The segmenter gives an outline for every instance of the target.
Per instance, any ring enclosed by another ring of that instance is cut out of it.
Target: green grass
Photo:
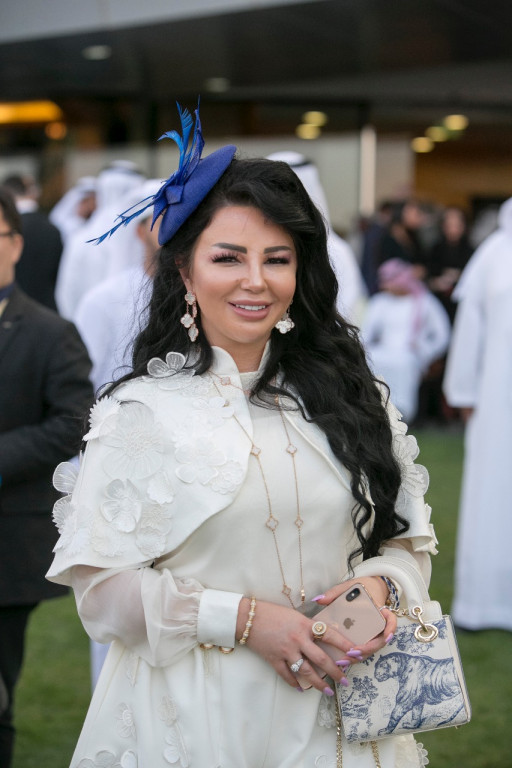
[[[69,597],[44,603],[33,614],[28,633],[26,661],[18,691],[16,717],[18,736],[13,768],[67,768],[87,709],[90,694],[88,641],[77,617],[73,598]],[[429,751],[431,768],[510,768],[512,764],[511,740],[512,722],[512,632],[486,631],[475,633],[459,633],[458,639],[473,710],[473,719],[470,725],[423,735],[420,739]],[[453,562],[462,458],[462,438],[460,434],[424,430],[417,433],[421,451],[420,461],[430,470],[431,484],[427,499],[433,509],[433,520],[439,541],[439,555],[433,560],[432,597],[440,601],[445,611],[449,613],[453,589]]]

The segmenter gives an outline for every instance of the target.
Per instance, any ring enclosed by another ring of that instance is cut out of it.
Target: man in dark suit
[[[27,295],[46,306],[56,311],[57,309],[54,296],[58,270],[63,248],[61,236],[58,229],[38,207],[38,190],[33,180],[19,175],[11,175],[4,180],[3,185],[7,187],[15,198],[17,210],[21,215],[24,244],[21,256],[16,268],[16,282]]]
[[[51,518],[52,506],[58,495],[52,487],[52,475],[57,463],[77,455],[85,414],[93,398],[92,386],[88,378],[91,365],[84,345],[74,326],[24,294],[14,281],[15,267],[23,248],[20,216],[9,191],[0,188],[0,544],[0,677],[4,681],[8,699],[7,707],[0,717],[0,767],[7,768],[11,765],[14,740],[13,711],[14,690],[20,673],[23,657],[25,632],[30,613],[40,601],[63,594],[66,590],[45,580],[57,534]]]

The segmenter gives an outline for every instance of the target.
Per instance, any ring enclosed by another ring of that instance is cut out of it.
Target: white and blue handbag
[[[343,731],[348,741],[365,742],[401,734],[432,730],[439,728],[461,725],[470,721],[471,710],[452,621],[449,616],[443,616],[439,603],[429,599],[425,584],[414,567],[404,568],[403,562],[397,570],[390,557],[378,557],[380,573],[398,581],[402,587],[408,608],[398,611],[398,626],[393,641],[365,661],[352,665],[347,672],[349,687],[336,686]]]

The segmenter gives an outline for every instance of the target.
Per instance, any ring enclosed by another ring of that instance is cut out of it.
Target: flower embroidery
[[[225,463],[226,459],[222,451],[217,448],[213,441],[197,438],[191,442],[176,449],[175,453],[175,457],[179,464],[175,471],[179,479],[187,483],[192,483],[197,480],[203,485],[208,484],[218,473],[216,468]]]
[[[320,755],[315,759],[314,768],[336,768],[336,761],[330,759],[325,755]]]
[[[181,389],[187,385],[195,373],[193,369],[183,370],[187,359],[180,353],[175,352],[171,352],[166,355],[165,362],[159,358],[152,358],[148,363],[147,368],[149,376],[158,381],[159,388],[172,391]]]
[[[132,710],[123,702],[119,707],[119,714],[117,718],[118,723],[117,726],[118,733],[124,738],[135,737],[136,732],[134,718]]]
[[[217,473],[210,482],[210,484],[213,490],[223,494],[232,493],[239,487],[243,480],[244,476],[244,471],[242,466],[237,462],[229,461],[219,468]]]
[[[168,726],[172,726],[176,722],[178,714],[176,705],[173,699],[168,696],[163,696],[162,700],[158,709],[158,714],[161,720]]]
[[[334,727],[336,723],[335,705],[331,698],[323,694],[322,694],[319,705],[317,719],[318,725],[328,728]]]
[[[59,531],[60,537],[55,546],[54,551],[65,548],[72,555],[76,554],[82,550],[86,543],[88,538],[88,534],[89,522],[91,515],[88,509],[82,506],[77,507],[72,503],[70,494],[55,503],[53,510],[53,520]]]
[[[121,756],[120,760],[120,764],[121,768],[137,768],[138,762],[137,755],[133,751],[129,750],[124,752]]]
[[[177,765],[181,768],[187,768],[189,765],[189,761],[185,745],[179,730],[176,726],[171,726],[167,731],[165,738],[167,746],[164,748],[163,755],[166,761],[172,765]]]
[[[54,472],[52,482],[56,490],[66,494],[71,494],[74,489],[78,475],[78,468],[76,464],[71,462],[61,462],[56,468]]]
[[[193,406],[199,413],[194,415],[199,417],[202,424],[208,428],[213,429],[222,426],[224,419],[231,417],[234,413],[234,408],[227,404],[226,400],[219,396],[206,399],[201,398],[193,401]]]
[[[172,526],[172,514],[168,508],[163,505],[155,504],[144,506],[142,517],[136,535],[136,542],[141,552],[149,558],[158,557],[165,551],[166,541],[166,537]]]
[[[133,531],[141,518],[142,504],[137,490],[130,480],[114,480],[107,486],[106,490],[107,500],[101,503],[101,512],[105,519],[115,528],[120,531],[127,532]]]
[[[89,416],[89,423],[90,429],[83,439],[86,441],[99,437],[100,430],[107,419],[117,413],[120,407],[120,402],[109,395],[100,399],[92,406]]]
[[[102,750],[96,753],[94,759],[85,758],[79,761],[77,768],[137,768],[138,762],[136,754],[131,750],[125,751],[118,760],[115,754],[107,750]]]
[[[93,549],[101,555],[107,557],[115,557],[123,554],[127,551],[128,539],[125,534],[120,534],[120,532],[103,524],[98,520],[93,527],[91,542]]]
[[[175,492],[167,473],[163,472],[160,472],[150,479],[148,486],[148,495],[151,500],[161,504],[172,503],[174,499]]]
[[[113,448],[105,457],[105,469],[110,476],[119,479],[133,478],[138,479],[147,478],[161,468],[163,458],[164,444],[161,425],[155,421],[153,411],[143,404],[136,402],[125,403],[117,416],[112,416],[104,422],[100,434],[100,441],[106,445]]]
[[[416,745],[418,753],[419,762],[420,766],[425,766],[429,764],[428,751],[424,747],[422,743],[418,742],[417,741]]]

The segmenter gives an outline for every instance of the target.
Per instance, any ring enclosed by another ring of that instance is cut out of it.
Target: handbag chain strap
[[[336,762],[337,768],[343,768],[342,736],[342,730],[340,708],[338,700],[335,707],[336,713],[336,733],[337,737],[336,750]],[[370,745],[376,768],[382,768],[380,761],[378,746],[377,741],[371,740]]]

